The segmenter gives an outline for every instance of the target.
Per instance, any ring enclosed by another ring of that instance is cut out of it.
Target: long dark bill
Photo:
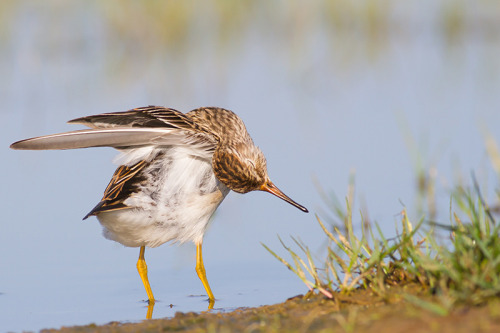
[[[260,189],[260,190],[268,192],[278,197],[299,209],[304,212],[308,213],[308,211],[306,208],[294,201],[286,195],[270,181],[269,181],[262,185]]]

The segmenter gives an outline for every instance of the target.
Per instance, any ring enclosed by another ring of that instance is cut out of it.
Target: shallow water
[[[467,183],[469,172],[474,169],[489,195],[497,185],[484,148],[484,136],[487,132],[500,142],[497,126],[500,122],[500,43],[495,10],[488,10],[488,2],[466,13],[464,31],[445,30],[440,24],[449,20],[437,1],[423,2],[421,12],[410,5],[386,3],[380,8],[389,15],[373,19],[387,26],[366,28],[371,19],[342,7],[337,10],[359,19],[351,25],[335,21],[334,9],[322,12],[319,0],[309,7],[277,5],[273,7],[260,0],[246,10],[236,6],[221,17],[224,7],[205,5],[203,14],[187,2],[167,5],[165,19],[158,8],[95,2],[15,2],[2,2],[0,81],[1,114],[5,123],[0,134],[2,216],[0,236],[0,331],[35,330],[66,325],[140,320],[146,316],[145,293],[135,267],[138,251],[103,239],[97,219],[80,220],[97,203],[116,166],[110,162],[117,153],[111,149],[45,152],[11,151],[7,145],[19,139],[74,129],[64,121],[84,115],[123,110],[151,104],[173,107],[185,112],[198,106],[215,105],[232,109],[243,118],[253,139],[266,154],[270,176],[277,186],[312,212],[308,215],[265,193],[229,194],[219,209],[204,240],[204,259],[210,284],[218,301],[214,308],[227,311],[236,307],[276,303],[307,290],[298,279],[265,251],[260,242],[285,255],[277,237],[298,236],[320,256],[325,241],[313,213],[324,215],[325,207],[313,179],[329,193],[334,191],[341,200],[346,195],[350,170],[356,169],[357,207],[364,202],[371,221],[377,221],[389,236],[394,234],[394,223],[405,203],[417,219],[415,188],[417,167],[436,168],[438,220],[448,222],[449,191],[460,171]],[[194,270],[195,247],[188,244],[146,250],[146,255],[153,292],[160,301],[155,307],[153,317],[171,316],[177,311],[203,311],[208,304],[203,297],[190,297],[205,292]]]
[[[145,319],[147,311],[146,296],[133,264],[128,267],[111,269],[97,267],[93,270],[81,271],[72,266],[66,270],[58,269],[59,274],[54,277],[47,273],[45,278],[24,278],[24,282],[9,283],[16,286],[8,294],[2,295],[2,303],[8,306],[2,307],[2,330],[37,330],[41,328],[56,328],[62,326],[93,323],[104,324],[112,321],[135,322]],[[213,311],[230,311],[239,307],[250,307],[281,302],[286,295],[292,295],[302,288],[299,282],[282,284],[289,279],[289,273],[284,271],[269,275],[274,267],[267,268],[261,264],[249,264],[247,268],[237,264],[232,264],[225,266],[211,265],[208,275],[211,279],[211,285],[217,299]],[[207,310],[208,304],[206,295],[201,295],[204,291],[193,269],[174,269],[152,260],[150,266],[150,280],[155,295],[158,299],[154,307],[153,318],[171,317],[178,311],[187,312],[194,311],[199,312]],[[251,274],[251,266],[262,269],[255,273]]]

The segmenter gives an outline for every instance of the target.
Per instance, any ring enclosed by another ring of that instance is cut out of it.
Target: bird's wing
[[[168,128],[174,128],[191,130],[196,127],[193,121],[183,113],[174,109],[157,106],[149,106],[147,107],[136,108],[128,111],[122,112],[107,113],[83,117],[68,121],[69,124],[82,124],[91,128],[127,127]]]
[[[116,210],[130,208],[124,204],[124,201],[133,193],[137,191],[137,187],[144,178],[141,174],[141,171],[149,164],[143,160],[131,166],[127,166],[123,165],[117,168],[110,182],[104,192],[103,198],[101,200],[83,219],[85,220],[90,216],[98,214],[99,212]]]
[[[186,145],[201,148],[205,150],[213,150],[217,143],[216,138],[208,132],[196,128],[194,122],[180,112],[175,110],[159,107],[146,107],[123,112],[103,114],[75,119],[69,122],[83,124],[92,128],[85,130],[80,130],[27,139],[13,143],[10,147],[14,149],[34,150],[69,149],[96,147],[113,147],[119,149],[135,148],[143,146],[165,146]]]

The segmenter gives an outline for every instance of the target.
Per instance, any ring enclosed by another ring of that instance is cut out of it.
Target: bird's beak
[[[306,208],[299,204],[294,201],[286,195],[269,180],[267,182],[263,184],[260,188],[261,191],[265,191],[270,193],[278,197],[292,205],[296,207],[302,211],[307,213],[308,211]]]

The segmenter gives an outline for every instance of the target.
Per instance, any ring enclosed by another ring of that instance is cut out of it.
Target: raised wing
[[[49,150],[70,149],[94,147],[113,147],[119,149],[135,148],[145,146],[191,145],[192,148],[198,148],[206,150],[213,150],[217,143],[217,139],[213,134],[198,128],[189,117],[176,110],[162,107],[151,106],[139,108],[124,112],[109,113],[79,118],[68,122],[82,124],[92,128],[84,130],[80,130],[38,137],[15,142],[9,147],[13,149],[34,150]]]

